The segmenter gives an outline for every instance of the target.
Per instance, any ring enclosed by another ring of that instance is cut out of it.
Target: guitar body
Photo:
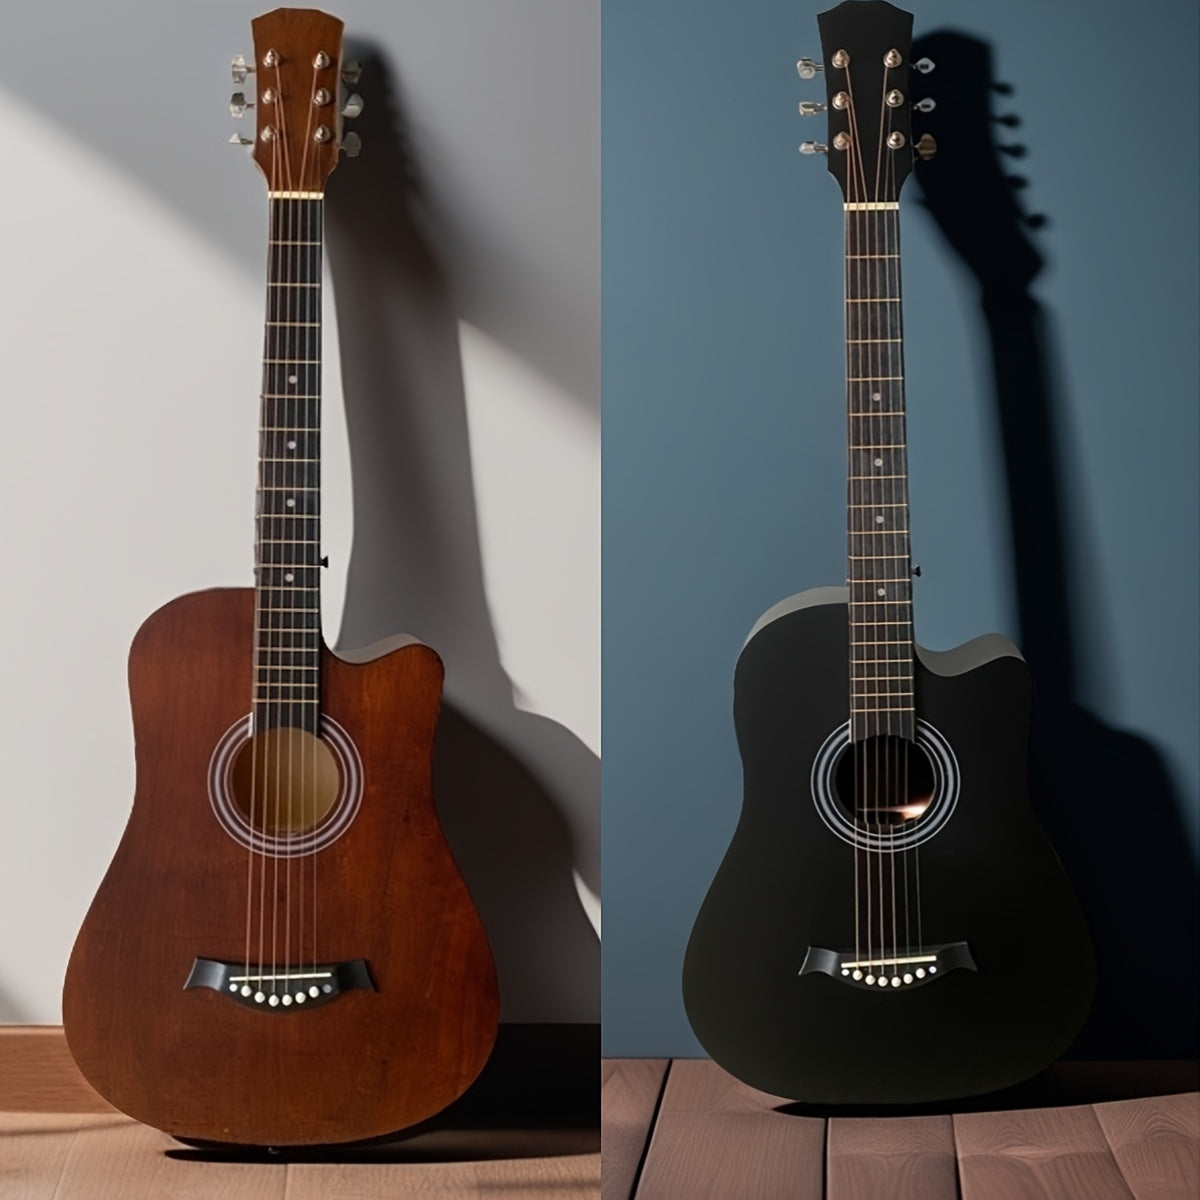
[[[713,1059],[742,1080],[773,1094],[820,1104],[912,1104],[990,1092],[1028,1077],[1050,1063],[1068,1045],[1086,1018],[1094,983],[1094,965],[1083,917],[1060,862],[1029,809],[1025,745],[1032,689],[1026,666],[1011,642],[992,634],[942,654],[918,649],[914,661],[916,714],[943,767],[940,788],[925,815],[903,828],[940,827],[904,856],[861,852],[833,830],[817,801],[822,758],[847,725],[849,641],[846,589],[827,588],[800,594],[765,614],[741,653],[735,677],[735,720],[746,780],[743,807],[736,833],[699,913],[688,945],[683,978],[684,1002],[693,1030]],[[911,900],[919,871],[921,945],[967,946],[970,961],[912,985],[891,976],[912,977],[914,905],[906,902],[895,959],[883,987],[856,986],[844,971],[800,973],[811,947],[855,953],[857,896],[864,905],[863,875],[880,871],[886,946],[893,946],[892,915],[903,880]]]
[[[142,1121],[184,1138],[266,1145],[337,1143],[388,1134],[437,1113],[467,1088],[488,1058],[499,1020],[496,975],[484,932],[440,826],[431,796],[431,752],[441,693],[442,662],[428,647],[412,643],[367,663],[350,664],[321,649],[322,715],[333,723],[346,761],[362,767],[355,796],[339,835],[321,848],[290,858],[253,855],[219,821],[211,779],[221,779],[219,747],[248,725],[255,615],[253,590],[221,589],[187,595],[159,609],[143,624],[131,648],[129,675],[136,743],[137,789],[127,829],[74,945],[63,992],[64,1023],[70,1049],[88,1081],[115,1106]],[[235,981],[249,957],[255,970],[308,963],[363,963],[331,998],[318,995],[323,969],[288,985],[306,998],[269,1003],[190,978],[197,960],[228,964]]]

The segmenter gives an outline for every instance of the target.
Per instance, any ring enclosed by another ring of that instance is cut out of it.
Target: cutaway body
[[[254,851],[231,833],[219,811],[218,747],[242,724],[248,731],[255,621],[254,591],[225,589],[184,595],[145,621],[131,648],[129,672],[136,745],[137,790],[127,829],[75,943],[63,992],[64,1025],[71,1051],[87,1079],[106,1099],[131,1116],[184,1138],[266,1145],[339,1143],[391,1133],[437,1113],[467,1088],[489,1056],[498,1021],[497,977],[483,929],[443,834],[432,800],[430,764],[443,675],[438,655],[415,642],[368,662],[349,663],[321,650],[322,716],[337,733],[338,770],[362,769],[345,803],[316,826],[327,832],[310,851],[282,849],[302,835],[285,829],[271,852]]]
[[[735,676],[735,719],[746,784],[740,822],[695,923],[684,962],[683,991],[689,1021],[707,1052],[728,1071],[762,1090],[801,1101],[828,1104],[910,1104],[990,1092],[1033,1075],[1066,1049],[1088,1013],[1095,969],[1083,916],[1057,856],[1029,809],[1025,749],[1032,687],[1024,661],[1008,640],[990,634],[947,652],[916,651],[913,682],[917,724],[944,761],[932,804],[904,827],[918,844],[900,854],[867,852],[840,836],[831,805],[820,800],[822,750],[847,737],[849,637],[846,589],[825,588],[794,596],[763,615],[740,655]],[[864,921],[859,907],[883,902],[870,953],[862,947]],[[936,962],[928,947],[946,947],[943,972],[932,977],[916,964]],[[879,887],[864,890],[867,874]]]

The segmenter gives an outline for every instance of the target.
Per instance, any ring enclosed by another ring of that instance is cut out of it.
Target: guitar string
[[[881,975],[887,967],[887,927],[882,921],[882,905],[886,876],[892,934],[892,975],[897,965],[895,859],[888,844],[892,838],[889,808],[893,800],[895,755],[892,743],[892,714],[888,710],[883,721],[874,721],[875,739],[882,761],[882,771],[876,782],[875,800],[879,851],[881,902]],[[882,442],[885,428],[892,430],[892,419],[883,409],[884,389],[883,342],[873,340],[870,344],[868,382],[858,386],[866,389],[871,421]],[[878,204],[882,200],[892,158],[886,151],[885,134],[890,111],[886,101],[889,69],[885,57],[881,82],[873,200]],[[889,503],[894,500],[892,480],[886,479],[878,492],[886,498],[881,513],[882,547],[876,546],[877,568],[881,573],[887,552],[895,549],[894,512]],[[871,209],[864,216],[867,252],[871,257],[864,259],[870,279],[870,264],[880,262],[886,217],[885,210]],[[889,605],[887,597],[880,598],[876,587],[873,602],[875,642],[890,642],[888,621]],[[890,305],[876,303],[876,328],[882,332],[891,330]],[[892,692],[890,646],[887,653],[881,656],[888,675],[887,692]],[[876,285],[868,289],[876,302],[889,299]],[[882,707],[876,699],[875,708]]]
[[[851,705],[850,752],[854,758],[855,790],[853,799],[855,823],[861,822],[864,829],[870,833],[869,815],[866,803],[870,777],[869,746],[857,736],[861,725],[860,715],[855,712],[854,649],[854,627],[850,626],[850,644]],[[851,75],[847,70],[846,79],[848,124],[851,130],[848,158],[847,178],[852,202],[859,202],[867,196],[865,165],[862,160],[858,121]],[[872,957],[874,903],[873,898],[873,866],[869,844],[862,845],[865,896],[867,960]],[[853,275],[857,295],[861,298],[862,274],[862,259],[850,258],[856,247],[856,208],[845,211],[847,256],[847,280]],[[854,426],[855,413],[853,375],[847,343],[848,446],[855,447],[859,439]],[[852,482],[848,488],[850,506],[848,524],[848,547],[852,555],[855,548],[855,488]],[[861,337],[863,325],[861,306],[848,303],[846,326]],[[856,832],[854,846],[856,874],[859,854],[859,839]],[[854,562],[866,559],[852,559],[849,574],[853,580]],[[848,612],[852,620],[855,606],[851,602]],[[864,961],[856,949],[856,962]],[[858,900],[858,888],[856,879],[856,909]]]

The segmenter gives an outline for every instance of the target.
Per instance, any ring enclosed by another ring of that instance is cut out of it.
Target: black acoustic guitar
[[[1031,811],[1026,778],[1031,679],[1019,651],[1001,635],[987,634],[950,651],[932,652],[914,642],[899,254],[899,192],[915,158],[935,151],[931,134],[913,141],[911,85],[934,64],[910,61],[912,16],[881,0],[849,0],[819,17],[824,64],[800,60],[801,77],[826,76],[827,104],[800,107],[829,113],[829,146],[806,142],[802,149],[824,153],[844,196],[848,465],[848,587],[812,589],[774,605],[755,624],[736,664],[734,709],[746,784],[740,822],[692,930],[684,965],[683,990],[689,1021],[706,1050],[729,1072],[765,1091],[814,1104],[886,1104],[932,1102],[994,1091],[1035,1074],[1065,1050],[1087,1016],[1096,974],[1084,918],[1059,860]]]

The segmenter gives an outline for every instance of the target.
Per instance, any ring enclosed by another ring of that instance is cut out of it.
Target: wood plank
[[[1200,1193],[1200,1093],[1106,1103],[1094,1106],[1097,1118],[1127,1184],[1137,1200],[1194,1200]]]
[[[630,1200],[633,1194],[638,1168],[650,1134],[651,1126],[668,1066],[667,1059],[623,1059],[602,1061],[601,1106],[602,1200]]]
[[[69,1152],[78,1134],[79,1118],[52,1114],[20,1114],[3,1114],[0,1118],[0,1196],[34,1200],[52,1200],[56,1195],[60,1178]]]
[[[85,1080],[70,1055],[61,1026],[0,1026],[0,1112],[111,1113],[116,1112]]]
[[[775,1111],[788,1102],[744,1085],[707,1060],[675,1060],[672,1064],[636,1195],[637,1200],[718,1200],[751,1195],[757,1200],[823,1200],[824,1119],[796,1116]]]
[[[525,1157],[466,1158],[462,1161],[362,1163],[289,1163],[286,1200],[389,1200],[402,1195],[445,1197],[502,1194],[508,1200],[596,1200],[600,1186],[600,1154],[594,1153],[533,1158]],[[444,1146],[438,1150],[427,1149],[428,1156],[453,1157]],[[515,1155],[524,1152],[513,1146],[508,1153]]]
[[[883,1118],[830,1118],[826,1146],[826,1200],[873,1200],[885,1196],[892,1200],[959,1200],[953,1119],[947,1116]]]
[[[198,1162],[166,1155],[165,1151],[179,1149],[179,1144],[165,1134],[120,1115],[108,1118],[76,1117],[81,1129],[68,1154],[54,1200],[127,1200],[131,1196],[169,1197],[173,1200],[283,1200],[286,1180],[282,1165],[247,1162]]]
[[[953,1118],[958,1154],[962,1200],[1116,1200],[1133,1200],[1092,1107],[1088,1106],[1005,1112],[960,1114]]]

